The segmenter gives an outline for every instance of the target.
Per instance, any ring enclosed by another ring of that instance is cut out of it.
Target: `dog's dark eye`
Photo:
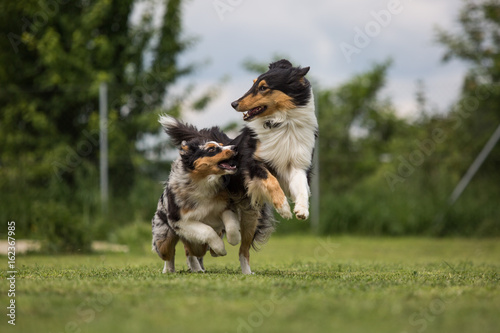
[[[268,89],[269,88],[264,85],[263,85],[259,87],[259,91],[263,92],[264,91]]]
[[[209,147],[207,151],[209,152],[213,152],[217,149],[214,147],[210,147],[210,149]]]

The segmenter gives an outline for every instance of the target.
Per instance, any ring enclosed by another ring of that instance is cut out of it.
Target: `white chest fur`
[[[255,131],[260,142],[260,145],[256,153],[257,157],[268,163],[276,170],[279,175],[284,175],[288,173],[293,169],[307,170],[311,164],[311,158],[315,143],[315,136],[318,125],[314,110],[314,100],[311,94],[311,101],[305,106],[290,110],[277,112],[270,116],[256,119],[248,125]],[[263,126],[269,121],[281,124],[277,127]]]
[[[198,221],[211,226],[215,229],[222,229],[222,221],[220,216],[227,206],[227,199],[220,193],[222,188],[222,180],[220,176],[212,175],[206,178],[196,182],[191,180],[188,174],[183,171],[180,159],[174,162],[169,180],[169,186],[175,194],[176,201],[181,211],[181,220],[187,220]]]

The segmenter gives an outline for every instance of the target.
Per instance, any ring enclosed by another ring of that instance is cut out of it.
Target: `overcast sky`
[[[206,89],[218,83],[221,77],[229,74],[230,80],[223,88],[218,98],[202,114],[189,112],[185,114],[185,119],[199,126],[223,125],[232,120],[241,121],[242,115],[232,110],[230,102],[240,97],[251,85],[255,75],[243,69],[242,62],[250,58],[267,64],[275,54],[287,55],[296,65],[312,67],[308,76],[314,78],[323,88],[334,87],[349,79],[355,74],[371,68],[372,64],[392,57],[393,63],[388,74],[387,86],[382,94],[392,99],[400,114],[410,117],[415,114],[415,93],[417,80],[423,80],[430,102],[443,111],[457,98],[465,70],[464,64],[459,62],[442,63],[441,58],[446,48],[435,42],[435,27],[439,26],[449,31],[457,31],[456,19],[463,1],[459,0],[330,0],[303,1],[297,0],[193,0],[185,2],[183,13],[184,36],[199,38],[195,45],[182,55],[180,60],[182,64],[209,61],[207,65],[180,83],[176,89],[182,89],[188,80],[200,89]]]

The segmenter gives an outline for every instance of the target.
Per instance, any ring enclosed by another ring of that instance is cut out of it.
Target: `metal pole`
[[[101,201],[101,205],[103,212],[107,212],[108,194],[108,131],[107,108],[107,85],[105,82],[101,82],[99,89],[99,104],[100,126],[100,183]]]
[[[319,136],[316,140],[313,161],[313,173],[311,183],[311,228],[313,233],[318,233],[319,229],[320,217],[320,209],[319,204],[320,188],[319,175],[320,171],[319,164]],[[318,117],[318,101],[315,95],[314,99],[316,116]]]
[[[500,125],[499,125],[484,147],[470,167],[466,173],[459,182],[449,198],[448,203],[450,206],[453,205],[460,196],[471,180],[482,164],[496,144],[500,138]]]

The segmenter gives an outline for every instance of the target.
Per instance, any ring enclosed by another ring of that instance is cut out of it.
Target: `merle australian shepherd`
[[[165,261],[164,272],[175,272],[175,246],[181,238],[184,244],[187,258],[188,267],[195,272],[204,270],[202,259],[209,247],[214,255],[225,255],[226,251],[220,236],[223,229],[223,214],[229,222],[228,228],[231,232],[232,226],[240,224],[231,216],[225,216],[232,211],[226,211],[230,200],[223,190],[223,176],[236,172],[236,167],[232,159],[236,153],[233,146],[224,146],[217,142],[198,140],[192,140],[182,144],[179,151],[180,155],[178,159],[173,162],[170,174],[163,193],[159,200],[156,213],[152,221],[153,233],[153,248]]]
[[[237,245],[241,240],[240,253],[241,270],[245,274],[252,274],[249,264],[249,250],[251,246],[256,247],[256,243],[264,243],[275,228],[270,205],[252,205],[242,185],[227,177],[238,172],[237,165],[240,165],[236,146],[226,144],[231,140],[223,133],[216,128],[199,132],[194,128],[183,124],[170,117],[162,116],[160,122],[173,139],[179,133],[191,133],[191,139],[180,143],[179,156],[172,164],[172,168],[163,193],[158,202],[157,210],[152,220],[153,248],[165,262],[163,273],[175,272],[175,247],[179,240],[183,241],[189,269],[194,272],[204,271],[203,258],[209,248],[212,256],[224,256],[226,252],[221,237],[225,233],[230,244]]]
[[[231,140],[216,127],[199,130],[192,126],[184,124],[169,117],[160,117],[160,122],[176,145],[182,145],[183,141],[200,139],[211,140],[227,145],[233,145],[238,153],[235,157],[235,163],[239,168],[234,174],[227,176],[225,188],[230,198],[229,210],[236,214],[240,221],[241,233],[240,261],[243,273],[251,273],[249,262],[249,248],[255,239],[268,237],[271,228],[265,202],[271,202],[282,217],[291,218],[290,207],[282,187],[295,203],[294,212],[298,219],[307,219],[309,215],[309,186],[314,146],[318,131],[311,85],[305,77],[310,68],[293,67],[289,61],[284,59],[270,64],[268,71],[257,78],[248,92],[231,104],[237,111],[245,112],[243,118],[248,123],[237,137]]]

